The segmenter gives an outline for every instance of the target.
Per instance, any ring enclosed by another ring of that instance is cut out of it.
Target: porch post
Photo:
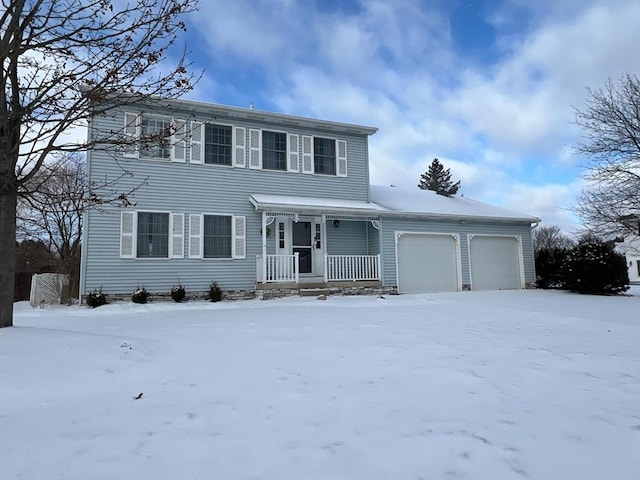
[[[328,281],[328,274],[327,270],[328,264],[328,247],[326,221],[326,214],[323,214],[321,224],[322,222],[321,232],[323,237],[324,247],[323,251],[324,277],[324,282],[327,283]]]
[[[262,269],[263,277],[262,282],[266,284],[267,274],[267,239],[266,230],[267,232],[266,212],[262,210],[262,227],[261,231],[262,235]]]

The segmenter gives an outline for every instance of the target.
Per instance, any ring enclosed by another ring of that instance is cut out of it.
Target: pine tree
[[[455,183],[452,182],[450,169],[445,169],[438,158],[434,158],[427,171],[421,175],[420,182],[418,186],[421,189],[434,191],[439,194],[447,196],[455,195],[460,187],[461,183],[459,180]]]

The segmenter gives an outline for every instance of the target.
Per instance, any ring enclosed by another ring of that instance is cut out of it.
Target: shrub
[[[626,260],[624,256],[616,252],[610,244],[598,241],[587,241],[579,244],[570,250],[564,263],[563,271],[565,288],[574,292],[592,294],[617,294],[627,291],[629,282]]]
[[[545,289],[554,288],[562,288],[564,283],[563,272],[564,274],[563,266],[570,250],[562,248],[552,248],[550,249],[541,249],[535,253],[536,287]]]
[[[86,302],[89,307],[95,308],[107,304],[106,295],[103,293],[101,288],[98,290],[95,289],[87,295]]]
[[[172,299],[176,302],[180,302],[185,298],[186,294],[185,288],[181,285],[176,286],[172,287],[170,294]]]
[[[222,299],[222,291],[218,285],[215,281],[211,283],[209,293],[209,297],[210,301],[215,302],[221,301]]]
[[[131,298],[134,303],[143,304],[147,303],[149,296],[150,296],[147,290],[143,287],[139,288],[134,291]]]

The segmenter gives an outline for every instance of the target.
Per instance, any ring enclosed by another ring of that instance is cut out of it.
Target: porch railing
[[[355,281],[380,280],[380,255],[325,255],[325,281]]]
[[[271,282],[293,282],[298,283],[299,277],[299,253],[291,255],[268,255],[264,256],[260,255],[256,256],[257,264],[257,278],[264,283]]]

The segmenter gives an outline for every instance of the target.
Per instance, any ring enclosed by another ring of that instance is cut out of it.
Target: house
[[[121,136],[132,141],[118,150],[107,146],[88,151],[87,174],[91,182],[117,186],[118,191],[134,190],[130,206],[102,205],[85,213],[80,289],[81,297],[98,288],[110,295],[127,297],[141,285],[153,294],[167,294],[172,286],[181,284],[191,293],[208,291],[210,283],[215,280],[229,298],[271,297],[296,293],[303,287],[318,287],[350,293],[393,292],[405,293],[475,289],[523,288],[535,281],[531,229],[537,218],[460,197],[446,197],[427,191],[404,192],[394,187],[370,187],[368,140],[377,128],[183,100],[160,100],[122,108],[92,119],[88,128],[91,139]]]
[[[630,215],[622,219],[627,227],[621,243],[616,244],[623,256],[625,255],[627,263],[629,280],[631,284],[640,284],[640,220],[637,215]],[[635,230],[635,236],[633,233]]]

